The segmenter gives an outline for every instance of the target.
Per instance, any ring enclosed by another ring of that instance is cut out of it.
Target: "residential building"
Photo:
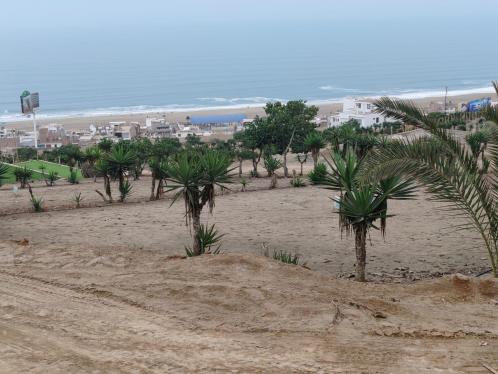
[[[331,127],[337,127],[353,119],[359,121],[361,128],[368,128],[377,124],[381,124],[386,121],[386,117],[380,114],[374,112],[374,105],[370,102],[353,98],[346,98],[343,103],[343,111],[329,117],[328,126]]]

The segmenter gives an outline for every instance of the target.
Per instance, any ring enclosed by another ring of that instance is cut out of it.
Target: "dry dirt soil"
[[[498,368],[498,282],[493,279],[479,279],[456,276],[399,284],[360,284],[349,280],[332,278],[304,268],[284,264],[262,257],[235,254],[209,255],[191,259],[171,257],[160,251],[141,251],[123,248],[98,251],[81,247],[51,249],[22,242],[4,242],[0,243],[0,372],[5,373],[202,373],[206,372],[273,373],[489,373],[484,366]]]
[[[254,181],[249,192],[218,195],[214,215],[204,214],[203,222],[215,223],[224,236],[222,255],[185,259],[183,247],[191,241],[184,219],[183,205],[167,199],[145,203],[149,180],[137,183],[135,199],[128,203],[27,214],[13,202],[13,192],[4,188],[0,193],[0,373],[131,373],[236,372],[411,373],[489,373],[485,366],[498,371],[498,282],[490,278],[447,275],[453,273],[476,274],[488,268],[486,251],[474,231],[458,231],[462,218],[453,216],[422,194],[414,201],[392,203],[389,208],[395,216],[389,220],[386,239],[372,231],[368,252],[368,285],[341,278],[354,272],[354,244],[351,238],[341,237],[330,198],[332,192],[313,187],[287,188],[288,181],[280,180],[280,190],[266,190],[268,179]],[[92,182],[77,186],[39,187],[34,190],[56,206],[79,188],[95,189]],[[308,267],[286,265],[261,256],[262,243],[272,250],[284,250],[301,254]]]

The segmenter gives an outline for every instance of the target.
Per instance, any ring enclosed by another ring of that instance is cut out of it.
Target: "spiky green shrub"
[[[130,184],[128,180],[126,180],[121,184],[119,185],[120,197],[120,202],[124,202],[127,197],[131,194],[133,186]]]
[[[39,197],[32,196],[30,200],[33,208],[34,212],[43,212],[44,210],[44,202],[42,198],[37,198]]]
[[[47,183],[49,186],[53,186],[57,180],[58,178],[58,173],[55,171],[50,171],[47,177]]]
[[[274,251],[273,254],[272,258],[275,260],[288,264],[299,265],[300,257],[298,254],[292,254],[291,252],[287,252],[282,250],[278,251]]]
[[[73,197],[73,201],[76,203],[76,208],[80,208],[81,204],[81,202],[83,199],[81,192],[77,193],[75,193]]]
[[[290,183],[292,187],[298,188],[301,187],[305,187],[306,185],[302,177],[300,176],[295,176],[291,181]]]
[[[25,189],[28,184],[30,179],[32,178],[33,172],[25,166],[22,168],[17,168],[14,172],[15,178],[16,176],[16,181],[20,182],[20,188]]]
[[[325,163],[318,162],[313,171],[312,171],[308,174],[308,178],[311,183],[314,184],[320,184],[326,176],[327,174],[327,168]]]
[[[200,251],[195,251],[189,247],[185,247],[187,257],[192,257],[201,255],[206,254],[219,254],[221,250],[221,240],[224,234],[219,234],[214,225],[208,226],[201,224],[198,235],[198,239]],[[213,249],[211,248],[217,246]]]
[[[79,182],[78,174],[76,170],[72,169],[71,168],[68,178],[68,182],[71,184],[78,184]]]

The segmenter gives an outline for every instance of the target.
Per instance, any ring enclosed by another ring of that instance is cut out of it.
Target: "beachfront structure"
[[[221,127],[226,126],[237,126],[243,123],[246,118],[245,114],[236,113],[238,114],[226,114],[214,115],[198,116],[194,116],[190,117],[189,123],[193,125],[200,126],[217,126]]]
[[[164,118],[156,119],[158,118],[146,118],[146,129],[150,134],[154,138],[167,138],[172,137],[175,131],[175,126],[166,121]]]
[[[329,117],[328,124],[329,127],[337,127],[353,119],[359,122],[362,128],[369,128],[377,124],[381,124],[386,121],[386,117],[380,114],[374,112],[374,105],[370,102],[353,98],[346,98],[343,103],[343,111]]]

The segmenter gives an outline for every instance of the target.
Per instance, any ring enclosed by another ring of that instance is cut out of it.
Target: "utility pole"
[[[444,106],[444,111],[446,115],[447,112],[447,100],[448,88],[446,85],[445,90]]]

